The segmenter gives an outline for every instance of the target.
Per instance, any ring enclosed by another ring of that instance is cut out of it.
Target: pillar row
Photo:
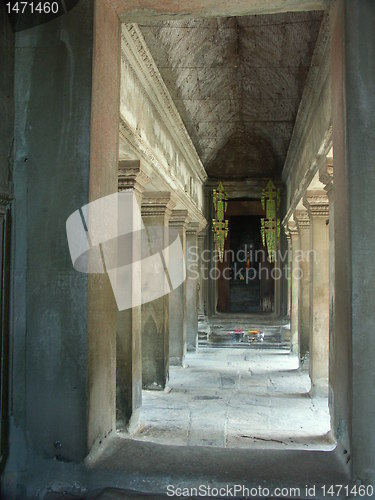
[[[167,383],[169,376],[169,293],[165,292],[164,296],[142,305],[142,384],[144,389],[159,390],[163,390]],[[163,248],[168,245],[168,232],[167,230],[172,209],[175,205],[171,198],[171,192],[145,192],[142,201],[142,217],[146,229],[153,238],[159,238],[158,247]],[[153,227],[165,228],[165,231],[155,232],[151,232]]]
[[[311,286],[310,329],[310,335],[309,339],[310,347],[310,362],[309,369],[313,393],[320,392],[328,394],[329,341],[329,233],[328,228],[329,208],[328,197],[324,191],[308,191],[303,202],[308,211],[310,219],[311,243],[311,247],[313,251],[310,258],[311,264],[310,282]]]
[[[310,222],[308,213],[306,209],[300,209],[295,211],[294,216],[299,234],[300,249],[298,258],[300,269],[299,303],[298,323],[299,329],[300,358],[303,362],[309,354],[310,319],[310,240]]]
[[[170,315],[169,322],[170,326],[169,347],[169,353],[170,365],[182,367],[187,348],[186,339],[186,313],[187,309],[186,300],[186,279],[179,287],[171,292],[169,298],[169,307]],[[187,210],[173,210],[171,216],[169,223],[170,227],[178,231],[183,249],[183,254],[186,255],[186,229],[189,218]]]
[[[139,412],[142,402],[142,362],[141,339],[141,306],[137,306],[117,313],[116,346],[116,405],[117,427],[123,428],[137,423]],[[118,192],[133,191],[140,209],[142,200],[142,195],[150,179],[142,170],[140,161],[120,161],[118,172]],[[140,242],[135,231],[132,243],[130,261],[137,261],[141,253]],[[134,293],[138,293],[141,282],[140,275],[135,272],[133,267],[130,285]],[[136,214],[129,214],[133,219],[133,224],[137,226]]]

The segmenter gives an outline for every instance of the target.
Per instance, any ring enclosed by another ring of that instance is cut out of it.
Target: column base
[[[184,359],[181,357],[170,357],[169,362],[170,366],[183,366],[184,362]]]
[[[323,397],[328,398],[329,392],[329,387],[328,380],[321,380],[311,385],[312,386],[309,393],[311,397]]]
[[[310,362],[310,356],[308,352],[306,352],[302,357],[300,354],[300,368],[302,371],[306,371],[309,372]]]
[[[164,390],[167,384],[159,384],[155,382],[152,383],[143,385],[143,390],[147,390],[162,391]]]
[[[190,352],[196,352],[197,348],[197,336],[196,339],[195,344],[191,343],[189,344],[188,342],[187,347],[187,351]]]
[[[123,417],[117,417],[116,427],[118,431],[128,432],[129,433],[133,433],[137,431],[139,427],[140,408],[136,408],[132,413],[132,414],[129,419],[127,419]]]

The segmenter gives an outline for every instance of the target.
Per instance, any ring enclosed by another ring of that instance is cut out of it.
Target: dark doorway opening
[[[261,218],[265,216],[260,200],[250,200],[229,200],[227,214],[229,221],[229,233],[225,242],[224,261],[219,264],[221,275],[218,281],[218,293],[217,312],[244,313],[253,314],[274,311],[274,283],[273,272],[274,264],[268,261],[266,248],[262,245],[261,228]]]
[[[260,312],[260,290],[259,267],[259,257],[261,249],[260,216],[252,215],[254,216],[234,216],[230,217],[231,238],[231,277],[229,289],[229,312],[256,313]]]

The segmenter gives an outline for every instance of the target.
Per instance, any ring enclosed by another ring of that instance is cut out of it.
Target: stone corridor
[[[195,353],[188,353],[185,367],[171,367],[169,385],[165,391],[143,391],[143,400],[138,431],[133,435],[134,439],[175,445],[208,446],[231,448],[258,448],[330,450],[335,447],[329,436],[330,423],[327,399],[323,397],[311,398],[309,392],[311,384],[307,371],[298,371],[298,357],[284,350],[242,349],[202,349]]]
[[[67,0],[53,3],[65,9],[32,17],[17,10],[34,2],[8,2],[0,7],[0,55],[5,67],[0,83],[3,116],[0,154],[0,308],[0,498],[125,498],[128,491],[135,496],[165,497],[170,482],[180,486],[243,484],[302,488],[300,494],[288,497],[307,499],[306,485],[375,485],[375,398],[371,397],[375,379],[374,237],[375,147],[375,2],[370,0],[239,0],[229,1]]]

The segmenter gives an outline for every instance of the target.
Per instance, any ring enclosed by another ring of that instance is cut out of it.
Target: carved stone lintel
[[[294,213],[294,220],[296,221],[297,227],[299,231],[305,229],[309,228],[310,224],[310,218],[307,210],[305,209],[297,209]]]
[[[170,216],[175,205],[175,202],[171,198],[171,193],[162,191],[163,192],[146,192],[143,194],[141,210],[142,210],[142,215],[149,216]]]
[[[308,191],[303,199],[303,203],[307,210],[310,218],[320,217],[324,218],[328,217],[329,213],[329,203],[327,193],[324,191]]]

